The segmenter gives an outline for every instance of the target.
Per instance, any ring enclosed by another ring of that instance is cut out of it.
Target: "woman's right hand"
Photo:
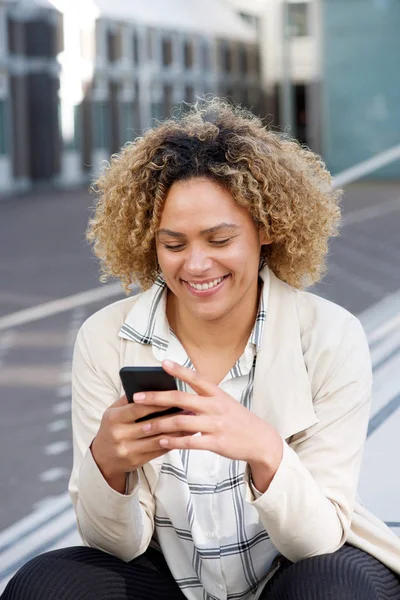
[[[160,447],[159,441],[164,434],[150,437],[142,432],[143,422],[135,423],[136,420],[149,414],[159,411],[159,407],[141,405],[127,402],[125,395],[107,408],[103,415],[99,430],[91,445],[92,455],[104,478],[113,489],[120,493],[124,493],[126,485],[126,474],[137,469],[151,460],[166,454],[170,450]],[[161,419],[168,417],[157,417]]]

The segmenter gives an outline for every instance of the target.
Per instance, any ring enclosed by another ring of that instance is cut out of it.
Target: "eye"
[[[164,247],[169,250],[175,251],[179,251],[179,250],[183,249],[184,245],[185,244],[174,245],[164,244]]]
[[[211,241],[212,244],[217,246],[221,246],[227,243],[233,239],[231,238],[226,238],[228,239],[221,240],[217,240]]]

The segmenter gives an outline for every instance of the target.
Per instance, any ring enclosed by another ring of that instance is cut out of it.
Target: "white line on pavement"
[[[11,542],[26,535],[31,531],[71,506],[70,498],[68,493],[65,493],[57,497],[52,497],[50,501],[43,501],[40,507],[30,514],[0,533],[0,551]]]
[[[387,201],[347,213],[343,217],[342,222],[342,226],[352,225],[353,224],[380,217],[400,210],[400,198],[396,198]]]
[[[69,383],[68,385],[64,385],[57,389],[56,391],[56,395],[60,398],[66,397],[70,397],[71,393],[71,386]]]
[[[44,449],[44,453],[47,455],[57,455],[65,452],[70,449],[71,445],[72,444],[68,441],[60,441],[47,445]]]
[[[59,299],[26,309],[1,317],[0,318],[0,331],[42,319],[57,314],[71,310],[77,307],[85,305],[119,295],[123,295],[123,291],[120,283],[114,283],[99,287],[64,298]]]
[[[51,433],[53,433],[61,431],[68,428],[70,422],[66,419],[58,419],[60,420],[53,421],[49,423],[46,427],[46,430]]]
[[[70,401],[63,401],[56,404],[52,407],[52,412],[59,415],[62,414],[69,413],[71,408],[71,404]]]
[[[64,512],[57,518],[45,523],[40,528],[18,540],[14,545],[1,554],[0,576],[4,572],[11,566],[28,554],[44,544],[46,542],[51,542],[55,531],[59,532],[67,529],[74,525],[75,521],[75,515],[72,509]]]
[[[64,467],[55,467],[43,472],[39,475],[39,479],[43,482],[53,482],[63,478],[69,478],[70,470]]]

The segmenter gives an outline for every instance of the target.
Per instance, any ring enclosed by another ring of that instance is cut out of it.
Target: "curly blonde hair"
[[[120,153],[112,156],[110,164],[94,184],[93,189],[98,195],[98,201],[88,226],[87,237],[101,263],[103,282],[110,276],[119,277],[128,293],[131,283],[139,283],[144,290],[152,285],[159,273],[155,239],[167,193],[174,182],[199,177],[208,177],[225,187],[240,206],[247,207],[255,223],[272,241],[270,245],[262,246],[261,262],[266,263],[279,278],[294,287],[301,288],[319,280],[324,272],[329,238],[338,234],[340,191],[332,189],[330,176],[319,156],[286,135],[272,131],[263,126],[262,121],[247,110],[215,98],[200,101],[146,132],[143,136],[127,144]]]

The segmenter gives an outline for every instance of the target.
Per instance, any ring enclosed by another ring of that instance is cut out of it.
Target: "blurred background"
[[[79,542],[66,489],[72,460],[70,417],[70,374],[72,350],[76,334],[84,319],[104,305],[124,296],[118,283],[98,284],[98,266],[83,237],[93,198],[88,192],[89,184],[112,154],[183,103],[190,103],[207,94],[219,95],[249,108],[272,127],[286,131],[321,155],[334,176],[334,185],[344,187],[342,233],[331,244],[327,276],[310,290],[342,305],[360,317],[369,340],[375,378],[371,417],[359,487],[362,502],[400,535],[400,482],[397,474],[400,451],[400,115],[400,0],[32,0],[0,0],[0,501],[0,592],[17,568],[39,552]]]

